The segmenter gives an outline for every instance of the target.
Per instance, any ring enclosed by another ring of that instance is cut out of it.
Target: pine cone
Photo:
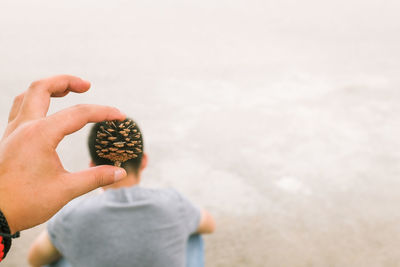
[[[137,158],[142,153],[141,134],[138,130],[135,123],[131,119],[127,119],[122,122],[114,120],[115,121],[106,121],[102,122],[98,131],[95,145],[97,156],[108,159],[114,162],[114,165],[120,167],[122,162],[124,162],[130,159]]]

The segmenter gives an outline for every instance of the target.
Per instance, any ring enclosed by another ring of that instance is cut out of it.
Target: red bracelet
[[[19,236],[19,232],[16,233],[12,235],[10,232],[10,229],[6,219],[4,215],[0,209],[0,261],[4,260],[4,259],[9,251],[12,244],[12,238],[20,237]]]
[[[0,263],[3,259],[4,255],[4,249],[3,238],[4,237],[0,236]]]

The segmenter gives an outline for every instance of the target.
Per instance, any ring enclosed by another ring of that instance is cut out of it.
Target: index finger
[[[80,129],[90,122],[100,122],[106,120],[119,120],[121,121],[125,119],[126,115],[124,114],[116,108],[107,106],[88,104],[85,105],[81,104],[60,111],[44,119],[45,123],[43,130],[46,132],[49,139],[53,144],[55,148],[63,138],[65,136],[79,130]]]
[[[81,78],[69,75],[58,75],[45,79],[33,82],[29,88],[26,92],[21,105],[18,111],[18,115],[22,117],[22,120],[37,119],[46,116],[49,107],[50,101],[50,97],[62,97],[66,95],[70,92],[82,93],[87,91],[90,87],[90,83],[81,79]]]

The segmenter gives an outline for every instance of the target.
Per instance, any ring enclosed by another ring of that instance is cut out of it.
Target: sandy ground
[[[50,113],[77,103],[97,103],[117,106],[136,119],[143,129],[150,165],[144,176],[144,186],[164,187],[173,186],[214,213],[218,223],[218,232],[207,238],[207,267],[245,266],[288,266],[292,267],[329,266],[353,267],[400,266],[400,215],[397,205],[400,201],[400,67],[400,25],[398,1],[349,0],[327,1],[310,0],[300,1],[193,1],[110,1],[72,0],[63,2],[46,0],[30,1],[2,0],[0,4],[0,131],[4,129],[13,97],[26,88],[32,80],[60,73],[71,73],[92,81],[92,90],[84,95],[73,95],[52,101]],[[66,138],[58,149],[66,169],[76,171],[85,168],[89,159],[85,144],[88,127]],[[22,233],[22,237],[18,239],[3,266],[27,266],[25,258],[29,244],[43,226]]]

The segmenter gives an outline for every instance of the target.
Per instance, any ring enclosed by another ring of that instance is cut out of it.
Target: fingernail
[[[121,115],[125,118],[126,118],[126,114],[124,112],[120,111]]]
[[[91,84],[89,81],[82,79],[81,78],[82,81],[90,86]]]
[[[122,121],[126,118],[126,114],[118,109],[117,109],[121,119],[119,120]]]
[[[114,172],[114,179],[115,181],[119,181],[120,180],[126,176],[126,172],[124,170],[120,169],[116,170]]]

